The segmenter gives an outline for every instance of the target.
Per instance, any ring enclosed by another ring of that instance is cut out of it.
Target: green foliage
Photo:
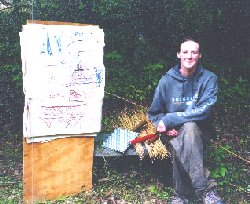
[[[243,131],[249,132],[250,128],[249,124],[250,104],[249,105],[250,97],[249,93],[250,91],[249,80],[245,79],[247,78],[240,77],[236,80],[229,80],[231,79],[225,77],[221,77],[219,81],[220,81],[219,85],[218,102],[218,108],[221,109],[223,108],[224,112],[220,114],[224,114],[224,119],[221,125],[222,127],[225,123],[228,127],[229,126],[236,123],[241,132],[242,131],[245,132]],[[239,123],[239,118],[241,118],[241,119]]]
[[[115,50],[116,51],[112,51],[106,54],[105,57],[106,59],[111,61],[113,63],[122,63],[122,57],[120,53],[119,55],[119,52]]]
[[[248,182],[246,171],[247,171],[247,165],[241,161],[236,157],[232,157],[232,153],[236,150],[233,150],[232,146],[228,144],[221,146],[216,146],[209,154],[209,161],[211,168],[212,166],[211,177],[212,177],[216,179],[219,185],[226,193],[230,193],[230,194],[236,191],[239,192],[245,193],[247,192],[247,188]],[[229,185],[232,185],[234,189],[233,190],[229,188],[228,189]],[[242,143],[246,142],[242,139],[240,143],[244,144]],[[240,155],[239,151],[236,154]]]
[[[148,91],[152,93],[157,85],[160,79],[166,71],[166,68],[163,63],[157,63],[155,64],[148,64],[144,67],[143,72],[143,79],[142,77],[141,82],[142,84],[144,80],[145,85],[146,84],[148,85],[145,87],[146,91]]]
[[[6,64],[2,66],[1,69],[4,75],[5,74],[10,76],[9,80],[13,82],[12,84],[14,84],[17,88],[21,88],[22,86],[22,77],[20,69],[20,65],[18,64]],[[6,84],[6,81],[5,82]]]
[[[222,97],[225,97],[221,100],[224,101],[222,102],[227,101],[228,104],[229,103],[237,102],[237,99],[240,98],[244,100],[241,102],[245,103],[248,99],[249,100],[249,94],[250,89],[248,80],[240,76],[236,81],[236,82],[231,81],[227,78],[223,77],[221,79],[221,87],[220,92]]]
[[[116,93],[120,95],[124,96],[123,90],[124,92],[124,87],[127,87],[128,83],[128,79],[130,75],[129,76],[129,71],[126,64],[123,63],[123,58],[121,54],[119,52],[115,50],[105,54],[104,58],[106,66],[106,81],[110,82],[106,85],[106,90],[110,93]]]
[[[149,187],[149,191],[158,198],[165,200],[169,199],[171,196],[172,190],[170,189],[164,189],[158,188],[160,187],[156,185],[152,185]]]
[[[226,167],[225,162],[228,156],[228,154],[223,148],[224,148],[230,151],[231,147],[232,146],[226,145],[222,148],[222,147],[219,147],[215,149],[215,150],[211,152],[211,158],[213,158],[214,164],[214,168],[212,172],[211,171],[211,176],[214,178],[218,178],[225,177],[228,172],[227,165]]]
[[[129,67],[130,63],[126,64],[124,63],[124,59],[119,52],[115,50],[105,54],[105,64],[107,65],[106,70],[106,78],[108,82],[106,86],[106,90],[111,93],[119,93],[117,94],[129,99],[133,99],[137,101],[143,101],[149,97],[149,95],[151,96],[161,76],[165,72],[165,68],[163,63],[150,64],[146,64],[143,68],[142,72],[137,74],[138,71],[133,69]]]
[[[11,132],[16,134],[20,134],[22,126],[22,105],[23,101],[22,90],[21,58],[20,50],[19,33],[21,26],[27,18],[27,13],[22,10],[23,8],[17,3],[9,10],[4,11],[0,11],[0,28],[1,26],[0,35],[0,72],[1,76],[0,81],[0,108],[1,112],[0,117],[1,135],[8,134]]]

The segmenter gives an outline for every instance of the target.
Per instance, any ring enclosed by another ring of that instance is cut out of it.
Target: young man
[[[204,155],[207,143],[210,138],[208,128],[211,109],[217,101],[217,78],[215,74],[205,69],[198,63],[201,56],[199,44],[194,40],[190,38],[185,38],[182,42],[177,56],[180,60],[180,64],[170,69],[162,78],[157,86],[151,106],[148,113],[149,118],[154,124],[159,132],[166,132],[166,135],[172,138],[170,142],[173,150],[173,179],[175,191],[175,195],[172,200],[172,203],[188,203],[188,198],[196,193],[204,204],[223,204],[222,200],[211,187],[212,182],[208,176],[208,172],[204,166]]]

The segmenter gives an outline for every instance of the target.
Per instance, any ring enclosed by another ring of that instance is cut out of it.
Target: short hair
[[[188,41],[192,41],[199,44],[199,42],[193,38],[188,36],[187,36],[183,38],[181,42],[181,44]]]
[[[199,44],[199,50],[200,52],[201,48],[199,41],[191,37],[187,36],[183,37],[179,45],[179,50],[180,52],[180,47],[182,43],[184,43],[188,41],[191,41],[196,43]]]

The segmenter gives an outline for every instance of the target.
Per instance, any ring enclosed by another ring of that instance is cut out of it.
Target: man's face
[[[181,68],[184,69],[188,69],[193,70],[191,69],[196,69],[198,62],[201,57],[201,55],[199,51],[199,44],[195,42],[191,41],[187,41],[181,44],[180,52],[177,53],[177,56],[180,60],[181,64]]]

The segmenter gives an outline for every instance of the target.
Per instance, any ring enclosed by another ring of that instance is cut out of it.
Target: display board
[[[23,203],[34,203],[57,199],[64,196],[75,195],[81,192],[91,190],[92,186],[92,176],[94,145],[94,137],[101,127],[102,104],[104,93],[105,70],[103,64],[103,57],[104,35],[102,30],[97,26],[63,22],[45,21],[32,21],[27,22],[20,34],[22,61],[24,93],[25,95],[24,119],[23,162]]]
[[[68,137],[68,135],[89,135],[100,131],[101,126],[102,106],[104,94],[105,78],[105,69],[103,63],[104,34],[102,29],[94,25],[87,25],[81,26],[73,24],[48,24],[50,25],[31,23],[27,23],[20,34],[23,79],[24,95],[25,93],[24,122],[24,136],[34,142],[34,138],[39,138],[37,141],[49,140],[48,136]]]

